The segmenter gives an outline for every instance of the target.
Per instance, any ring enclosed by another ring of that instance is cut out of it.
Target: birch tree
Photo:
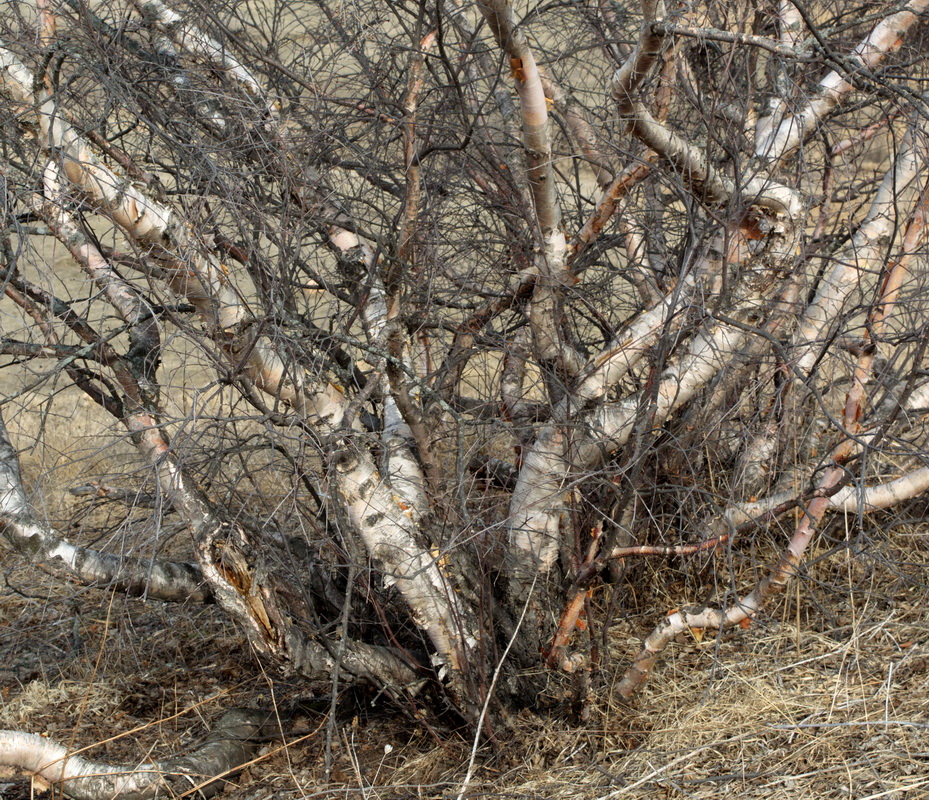
[[[259,15],[234,2],[41,0],[3,4],[0,26],[3,418],[39,412],[64,385],[83,392],[112,421],[99,446],[131,442],[139,466],[123,476],[122,488],[92,487],[101,498],[156,496],[154,526],[126,525],[119,547],[101,548],[61,531],[23,469],[16,425],[0,423],[0,519],[4,543],[57,578],[164,602],[217,603],[271,667],[317,685],[369,684],[402,703],[453,710],[476,737],[505,736],[510,713],[561,692],[582,698],[605,680],[630,699],[678,633],[726,630],[767,614],[837,511],[856,525],[929,489],[922,415],[928,406],[925,230],[929,191],[924,21],[929,0],[667,4],[658,0],[518,6],[504,0],[378,3],[268,2]],[[93,764],[19,731],[0,733],[0,762],[41,774],[71,796],[152,796],[174,792],[178,775],[207,782],[245,762],[264,718],[233,711],[230,751],[201,750],[137,770]],[[708,605],[682,595],[678,608],[641,629],[641,649],[609,662],[602,647],[647,558],[658,559],[648,576],[698,560],[725,586]],[[184,546],[159,538],[171,524],[184,527]],[[767,550],[767,560],[740,571],[727,566]]]

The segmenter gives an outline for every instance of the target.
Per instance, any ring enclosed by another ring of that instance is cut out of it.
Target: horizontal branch
[[[841,512],[851,514],[861,514],[889,508],[918,496],[929,489],[929,467],[922,467],[889,481],[869,486],[857,485],[845,486],[829,497],[826,511]],[[769,496],[757,501],[731,505],[725,512],[725,518],[728,525],[738,526],[750,521],[796,498],[795,492],[783,491]]]
[[[194,794],[210,797],[224,790],[233,776],[249,762],[257,750],[263,728],[277,731],[277,715],[263,711],[236,709],[224,714],[204,741],[189,754],[147,764],[116,766],[90,760],[73,752],[72,747],[63,745],[41,735],[5,730],[0,732],[0,765],[26,771],[48,783],[57,786],[64,795],[75,800],[146,800],[158,797],[182,797]]]
[[[693,27],[674,23],[656,22],[652,27],[653,31],[662,35],[673,35],[696,39],[700,41],[712,41],[750,46],[765,50],[786,59],[798,61],[812,61],[815,57],[808,52],[800,50],[763,36],[722,30],[714,28]]]
[[[109,586],[131,595],[176,602],[210,602],[213,595],[197,564],[151,559],[120,557],[74,544],[38,520],[25,495],[21,480],[18,458],[3,421],[0,416],[0,523],[3,535],[12,546],[31,561],[50,571],[63,572],[69,577],[87,585]]]

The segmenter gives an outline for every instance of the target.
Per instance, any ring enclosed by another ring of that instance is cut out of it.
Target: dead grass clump
[[[19,693],[5,700],[0,699],[0,726],[30,730],[34,721],[49,713],[72,715],[83,714],[92,717],[112,712],[120,706],[121,695],[111,683],[97,683],[91,686],[86,683],[65,680],[52,683],[38,678],[26,684]]]
[[[929,631],[924,610],[929,607],[929,573],[924,530],[908,525],[856,533],[841,546],[826,541],[785,597],[747,630],[681,637],[668,651],[632,707],[619,701],[608,684],[593,696],[590,722],[580,728],[565,712],[539,716],[527,711],[520,716],[514,741],[479,769],[468,796],[546,797],[567,800],[611,800],[623,797],[720,798],[920,798],[929,796],[929,753],[925,745],[929,722]],[[649,594],[637,616],[620,620],[611,630],[607,675],[617,677],[656,617],[665,598]],[[839,523],[828,536],[838,541],[845,527]]]

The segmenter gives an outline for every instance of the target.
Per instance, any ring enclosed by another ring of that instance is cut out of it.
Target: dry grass
[[[543,713],[521,712],[511,740],[479,751],[478,768],[465,796],[602,800],[625,797],[718,798],[915,798],[929,796],[929,583],[926,579],[929,554],[924,530],[907,526],[891,530],[861,558],[833,554],[812,563],[801,593],[793,593],[748,630],[674,644],[632,707],[619,702],[610,687],[656,615],[654,608],[622,620],[611,629],[609,655],[583,724],[559,702]],[[3,565],[38,597],[28,599],[5,590],[0,627],[0,723],[95,747],[89,755],[120,762],[163,756],[193,744],[225,707],[242,706],[285,707],[322,689],[289,682],[262,670],[235,632],[214,609],[171,607],[48,584],[8,555]],[[323,712],[309,712],[289,738],[301,740],[290,748],[272,741],[226,796],[248,800],[319,797],[420,798],[458,797],[472,743],[434,720],[429,724],[396,710],[346,700],[334,730],[332,771],[327,781],[324,770],[327,721]],[[30,788],[24,779],[6,779],[4,800],[26,799]],[[554,683],[553,699],[570,688]]]

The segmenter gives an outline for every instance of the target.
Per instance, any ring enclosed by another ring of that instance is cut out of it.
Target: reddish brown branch
[[[629,557],[641,556],[670,557],[691,555],[713,549],[730,541],[734,534],[728,533],[701,542],[684,545],[670,546],[646,545],[619,547],[614,549],[609,555],[609,559],[623,559]]]
[[[620,200],[626,196],[634,187],[650,174],[653,161],[658,158],[654,151],[647,151],[641,160],[629,166],[613,180],[603,194],[597,206],[581,229],[570,241],[568,265],[571,265],[597,238],[616,211]]]

